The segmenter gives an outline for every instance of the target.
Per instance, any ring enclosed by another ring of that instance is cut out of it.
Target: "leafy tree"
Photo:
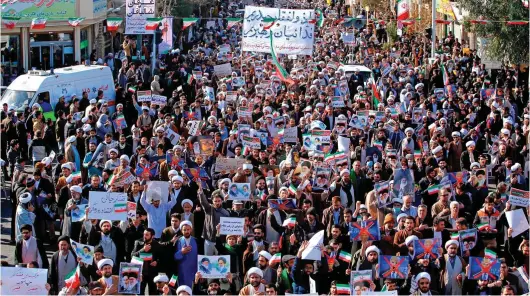
[[[466,29],[474,31],[478,37],[488,38],[489,41],[487,51],[489,57],[501,60],[507,60],[512,63],[525,63],[530,59],[529,50],[529,25],[509,25],[506,23],[497,21],[518,20],[529,20],[529,13],[528,9],[524,7],[521,0],[458,0],[460,6],[469,12],[468,20],[476,20],[480,19],[492,21],[485,24],[472,24],[468,22],[465,25]]]

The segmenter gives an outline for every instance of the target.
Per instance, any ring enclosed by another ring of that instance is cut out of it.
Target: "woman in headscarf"
[[[74,238],[79,238],[82,226],[83,221],[73,222],[72,213],[80,210],[79,205],[88,204],[88,200],[81,197],[82,189],[79,185],[75,185],[70,187],[71,197],[68,201],[65,208],[64,213],[64,217],[62,230],[61,234]],[[76,215],[84,215],[84,211],[81,212]]]
[[[16,240],[19,241],[22,237],[20,230],[20,226],[27,224],[32,226],[32,232],[35,236],[35,230],[33,225],[37,214],[34,213],[35,208],[31,202],[32,196],[30,192],[25,192],[19,196],[19,202],[16,213],[15,222],[15,232]]]
[[[67,138],[66,142],[65,155],[67,162],[72,162],[75,166],[75,168],[71,171],[73,172],[80,171],[81,167],[81,162],[80,155],[77,149],[76,144],[76,138],[75,136],[71,136]]]

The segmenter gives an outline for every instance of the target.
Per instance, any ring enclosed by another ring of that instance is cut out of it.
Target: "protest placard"
[[[513,230],[512,234],[512,238],[514,238],[526,231],[528,231],[529,227],[528,219],[526,217],[523,211],[523,209],[515,209],[517,210],[507,211],[505,213],[506,217],[509,227]]]
[[[138,91],[137,94],[136,101],[139,102],[150,102],[152,97],[151,91],[149,90],[147,91]]]
[[[148,201],[151,201],[153,198],[158,199],[158,197],[161,201],[161,203],[167,203],[168,201],[169,191],[169,187],[168,182],[162,181],[148,181],[147,184],[147,188],[146,197]]]
[[[123,114],[121,114],[117,116],[115,120],[113,120],[113,125],[116,131],[117,130],[123,130],[127,127],[127,123]]]
[[[296,127],[286,127],[284,130],[283,138],[284,142],[289,143],[297,143],[298,139],[298,128]]]
[[[350,237],[352,241],[365,241],[363,240],[372,241],[376,241],[380,239],[379,225],[377,220],[365,220],[367,221],[356,222],[352,222],[349,228]]]
[[[245,159],[237,158],[217,158],[215,165],[215,172],[220,172],[233,173],[240,167],[245,163]]]
[[[408,272],[408,267],[410,259],[408,256],[390,256],[384,255],[380,257],[379,264],[380,272],[379,274],[380,278],[402,279],[406,279]]]
[[[225,64],[215,65],[214,66],[214,72],[217,77],[221,77],[230,76],[232,72],[232,70],[231,63],[223,63]]]
[[[77,222],[84,221],[86,208],[89,205],[87,204],[78,204],[76,209],[71,210],[71,216],[72,222]]]
[[[515,206],[528,207],[530,204],[530,191],[526,191],[514,188],[512,188],[509,195],[509,200],[511,204]]]
[[[414,257],[417,259],[427,259],[434,260],[440,256],[439,252],[439,248],[441,248],[441,240],[438,238],[434,238],[432,239],[423,239],[414,241]]]
[[[462,230],[458,232],[460,245],[460,248],[462,256],[464,256],[465,252],[470,250],[474,248],[476,244],[477,238],[477,229],[468,229],[466,230]]]
[[[1,267],[0,270],[2,276],[1,295],[48,295],[48,292],[46,288],[48,269],[17,267]],[[45,257],[43,260],[47,260]]]
[[[127,202],[127,218],[132,219],[136,219],[137,202]]]
[[[312,260],[321,261],[322,252],[321,245],[323,244],[324,236],[324,230],[322,230],[313,235],[313,236],[309,241],[309,243],[302,253],[302,258],[300,259],[307,260]]]
[[[501,262],[497,259],[492,259],[488,257],[477,257],[469,256],[469,270],[468,279],[475,280],[481,280],[485,281],[492,280],[494,281],[498,279],[500,275],[500,268]]]
[[[203,89],[205,96],[205,98],[209,98],[212,103],[215,102],[215,91],[213,87],[205,86],[204,85]]]
[[[94,247],[89,245],[82,244],[74,241],[75,240],[70,239],[70,243],[72,248],[76,254],[78,258],[81,258],[81,262],[90,265],[93,263],[94,249]]]
[[[138,264],[125,262],[121,262],[119,270],[119,280],[118,293],[123,294],[140,294],[141,281],[140,280],[142,265]]]
[[[389,191],[389,181],[385,181],[383,182],[379,182],[375,184],[374,183],[374,188],[378,202],[378,205],[381,209],[381,207],[385,207],[391,202]]]
[[[242,143],[245,147],[249,147],[251,149],[261,149],[261,142],[259,138],[257,137],[252,137],[243,135],[242,138]]]
[[[204,125],[205,124],[201,121],[195,120],[190,120],[192,121],[188,121],[187,125],[188,129],[190,135],[196,136],[199,135],[200,131]]]
[[[340,108],[345,107],[344,99],[340,96],[333,96],[331,102],[331,106],[334,108]]]
[[[296,209],[296,199],[269,199],[268,202],[269,209],[270,208],[282,210],[289,209]]]
[[[165,96],[153,94],[151,98],[151,104],[155,104],[161,106],[165,106],[167,103],[167,97]]]
[[[355,295],[354,290],[355,292],[355,287],[360,287],[361,292],[371,291],[369,286],[373,283],[372,276],[372,270],[360,270],[356,271],[352,270],[350,276],[350,281],[352,290],[351,291],[351,295]]]
[[[220,234],[223,235],[244,235],[244,227],[245,219],[243,218],[237,218],[221,217],[220,220]]]
[[[331,174],[331,168],[317,167],[315,170],[315,176],[313,184],[313,189],[328,189],[329,187],[329,178]]]
[[[199,267],[198,272],[200,272],[202,278],[226,278],[227,273],[230,272],[230,256],[206,256],[198,255],[198,265]]]
[[[173,130],[169,128],[167,129],[166,130],[166,137],[170,140],[172,145],[177,145],[180,139],[180,135],[173,131]]]
[[[249,200],[250,198],[250,183],[232,183],[229,188],[228,194],[230,200]]]
[[[89,204],[90,210],[88,214],[88,219],[99,219],[127,221],[127,194],[118,192],[103,192],[89,191]]]
[[[117,174],[112,174],[107,182],[108,185],[114,185],[117,187],[122,187],[126,185],[130,184],[136,180],[136,176],[133,175],[130,171],[126,170],[123,170]]]

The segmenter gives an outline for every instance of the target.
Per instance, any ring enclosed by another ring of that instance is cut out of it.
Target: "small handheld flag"
[[[169,283],[170,286],[174,287],[178,279],[178,276],[177,275],[173,275],[170,280]]]
[[[352,259],[352,255],[344,251],[341,251],[339,254],[339,259],[340,259],[348,263],[350,263]]]

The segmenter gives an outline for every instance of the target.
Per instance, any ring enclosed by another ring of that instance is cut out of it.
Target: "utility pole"
[[[432,33],[431,38],[431,58],[433,58],[434,60],[435,55],[436,35],[436,0],[432,0],[432,20],[431,29]]]

